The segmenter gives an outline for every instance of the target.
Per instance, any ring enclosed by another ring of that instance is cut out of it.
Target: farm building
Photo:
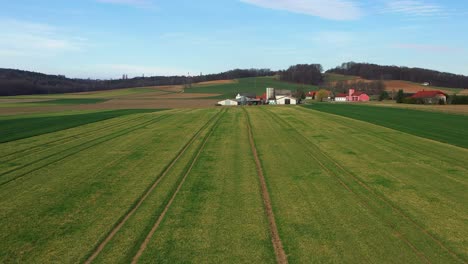
[[[335,96],[335,101],[344,102],[346,102],[348,97],[348,95],[344,93],[340,93]]]
[[[309,91],[306,95],[306,99],[312,100],[315,99],[316,93],[318,92],[314,91]]]
[[[235,106],[239,105],[238,101],[230,99],[226,99],[226,100],[219,101],[218,104],[218,105],[225,106]]]
[[[370,97],[366,93],[358,91],[355,91],[355,89],[349,89],[349,90],[348,94],[342,93],[336,95],[335,97],[335,101],[342,102],[366,102],[370,100]]]
[[[276,96],[276,104],[281,105],[296,105],[298,102],[296,98],[289,96],[283,96],[279,95],[281,96]]]
[[[256,98],[256,94],[254,93],[238,93],[236,97],[236,100],[240,100],[244,98],[248,99],[251,98],[249,99],[254,99]]]
[[[447,99],[447,95],[443,92],[438,90],[430,91],[424,91],[424,90],[418,92],[412,96],[410,97],[422,102],[420,103],[431,104],[437,104],[441,102],[446,103]]]
[[[290,96],[288,97],[292,96],[292,92],[291,90],[281,89],[275,89],[274,91],[274,95],[277,96]]]
[[[357,92],[353,89],[350,89],[349,92],[348,100],[351,101],[365,102],[370,100],[370,97],[366,93],[358,91]]]

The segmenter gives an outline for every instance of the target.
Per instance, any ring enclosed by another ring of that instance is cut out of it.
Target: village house
[[[441,103],[445,104],[447,100],[447,96],[448,95],[443,92],[438,90],[430,91],[426,91],[422,90],[424,91],[420,91],[410,97],[417,100],[421,103],[428,104],[437,104]]]
[[[314,100],[317,92],[315,91],[309,91],[306,95],[306,99],[310,100]]]
[[[355,91],[355,89],[349,89],[349,90],[348,94],[342,93],[340,93],[335,96],[335,101],[340,102],[366,102],[370,100],[370,97],[364,92],[359,91]]]

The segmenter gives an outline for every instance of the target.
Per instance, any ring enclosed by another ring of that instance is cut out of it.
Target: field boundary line
[[[113,238],[117,233],[130,218],[139,208],[156,187],[158,186],[160,182],[170,171],[181,157],[199,136],[204,129],[217,117],[219,116],[221,112],[218,112],[203,125],[189,140],[179,151],[169,164],[164,167],[162,171],[155,179],[155,180],[131,206],[127,211],[116,223],[103,239],[99,243],[86,258],[85,264],[89,264],[93,262],[99,255],[105,247]]]
[[[138,116],[138,117],[113,124],[110,124],[100,128],[84,132],[54,140],[50,141],[25,149],[14,152],[0,157],[0,159],[3,159],[13,155],[18,154],[25,152],[28,152],[28,154],[24,156],[11,158],[12,159],[2,160],[2,162],[8,162],[34,154],[51,149],[49,148],[31,153],[30,151],[46,145],[56,143],[62,141],[66,141],[62,144],[66,144],[83,138],[81,136],[99,131],[114,127],[118,127],[127,123],[138,120],[143,118],[142,116]],[[66,131],[64,130],[56,131],[57,132]],[[95,124],[99,122],[90,123]],[[73,127],[78,129],[79,127]],[[66,140],[70,138],[72,140]],[[112,119],[107,119],[106,121]],[[54,147],[56,146],[52,146],[52,148]],[[48,134],[43,134],[46,135]]]
[[[197,152],[195,156],[192,160],[187,170],[182,179],[161,213],[150,231],[143,242],[140,246],[139,249],[133,258],[131,263],[136,264],[146,249],[151,239],[163,220],[168,211],[187,178],[191,172],[203,150],[208,140],[213,133],[217,127],[222,117],[226,112],[228,110],[223,110],[220,115],[213,125],[208,133],[204,138],[202,143]]]
[[[129,133],[151,124],[155,123],[164,119],[170,117],[170,115],[163,115],[148,121],[136,125],[132,127],[117,131],[97,138],[84,143],[82,145],[97,141],[100,141],[80,149],[64,156],[58,159],[38,167],[16,176],[10,179],[0,183],[0,187],[13,181],[23,177],[28,174],[35,171],[39,170],[52,164],[56,163],[81,152],[91,148],[119,137],[127,135]],[[18,170],[25,168],[29,166],[45,160],[63,153],[67,151],[72,150],[77,147],[75,146],[53,154],[47,156],[32,162],[23,165],[19,167],[3,173],[0,176],[1,177]]]
[[[310,114],[314,112],[318,112],[327,115],[331,115],[340,118],[348,119],[354,121],[359,124],[366,124],[390,130],[393,132],[400,133],[408,136],[415,137],[422,140],[434,142],[454,147],[458,149],[465,150],[464,148],[446,143],[423,137],[422,137],[392,128],[381,125],[376,124],[349,117],[339,115],[308,108],[302,107],[295,109],[306,114]],[[368,132],[368,136],[369,135],[384,141],[390,143],[404,150],[428,157],[440,160],[442,162],[448,164],[453,167],[466,171],[466,168],[459,165],[454,165],[451,163],[453,160],[446,159],[445,156],[437,155],[436,153],[428,155],[428,152],[419,151],[418,145],[413,148],[406,146],[412,144],[412,140],[408,144],[400,145],[395,145],[395,142],[386,137],[381,134],[377,133]],[[460,179],[446,175],[444,177],[451,180],[463,185],[467,186],[468,184],[461,179]],[[353,128],[353,127],[339,122],[331,119],[331,122],[345,126],[349,128]]]
[[[375,191],[356,176],[352,173],[345,169],[337,162],[327,154],[318,147],[318,146],[279,116],[275,113],[268,111],[274,115],[285,124],[295,131],[295,132],[312,145],[328,160],[332,162],[336,167],[347,175],[351,177],[355,182],[368,191],[385,204],[390,207],[390,208],[416,227],[420,231],[428,236],[432,240],[437,244],[444,250],[457,260],[463,263],[466,263],[460,256],[449,248],[445,246],[442,242],[413,219],[405,213],[402,209],[395,205],[390,201],[383,195]],[[320,164],[323,167],[328,171],[329,171],[327,167],[320,162],[314,155],[312,155]],[[402,233],[399,237],[403,237]]]
[[[284,264],[288,263],[288,259],[283,247],[282,243],[276,223],[271,200],[264,175],[262,166],[258,154],[251,125],[250,117],[247,110],[243,108],[247,118],[247,125],[249,137],[249,141],[252,154],[255,160],[257,175],[260,181],[261,194],[263,199],[265,211],[269,225],[271,239],[276,257],[277,263]]]

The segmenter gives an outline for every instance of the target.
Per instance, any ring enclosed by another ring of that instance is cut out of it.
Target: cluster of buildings
[[[273,105],[295,105],[300,103],[300,99],[294,97],[291,91],[289,90],[270,88],[266,88],[266,92],[262,95],[258,96],[254,93],[238,93],[235,99],[226,99],[218,102],[218,105],[225,106],[250,105],[262,105],[266,104]]]

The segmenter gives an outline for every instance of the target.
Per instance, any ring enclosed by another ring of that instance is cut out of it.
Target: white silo
[[[266,88],[266,100],[275,99],[275,89],[273,88]]]

